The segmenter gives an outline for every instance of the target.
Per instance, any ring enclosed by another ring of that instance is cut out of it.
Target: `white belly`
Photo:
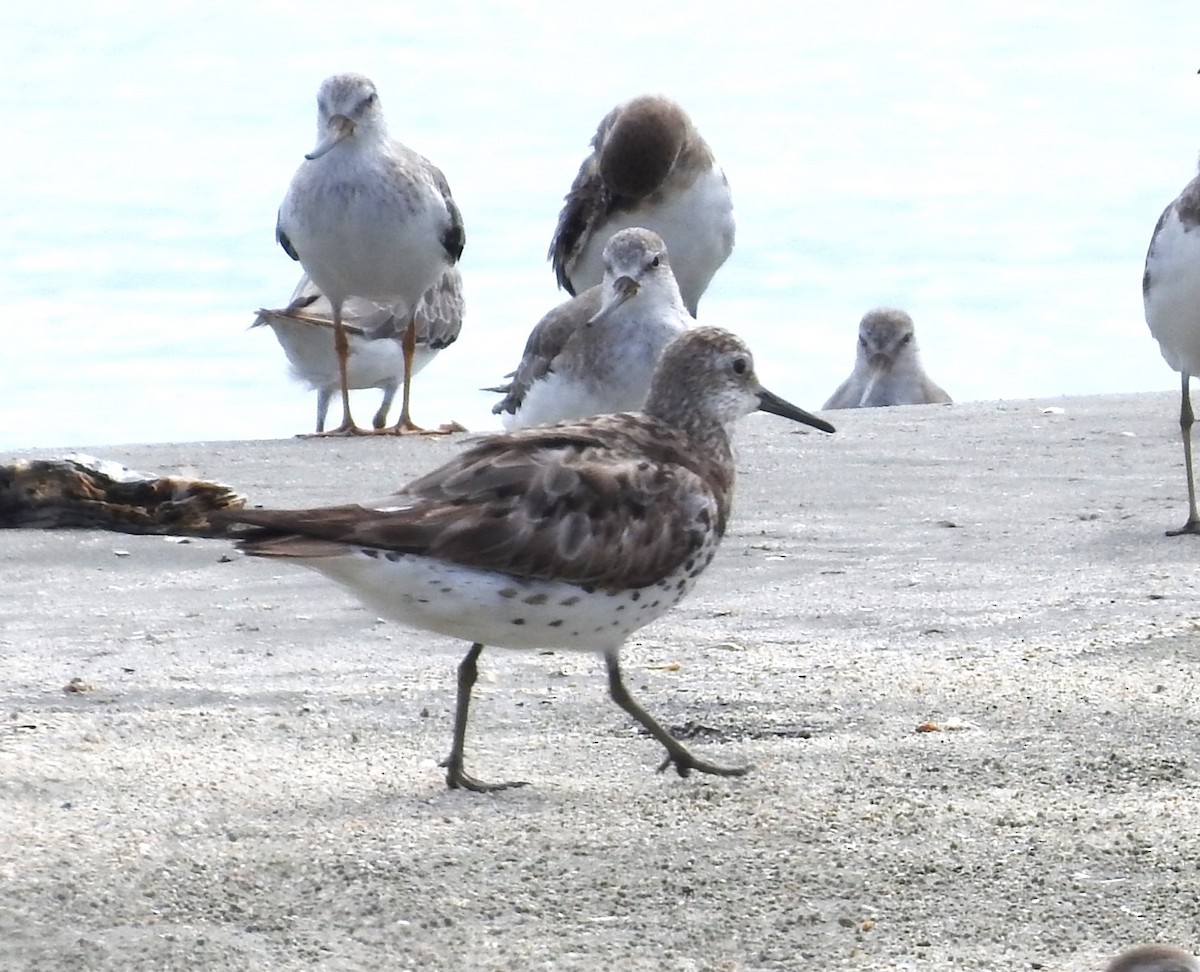
[[[699,299],[714,275],[730,254],[734,245],[735,225],[731,193],[722,171],[716,166],[685,189],[668,194],[659,202],[648,202],[633,210],[619,213],[594,228],[570,271],[570,280],[577,294],[600,283],[603,277],[603,249],[612,235],[625,228],[642,227],[656,232],[666,243],[669,259],[685,304],[694,316]]]
[[[620,645],[628,635],[664,614],[688,592],[715,549],[715,541],[696,558],[691,577],[682,571],[646,588],[612,594],[554,581],[525,581],[492,572],[456,566],[425,557],[378,550],[366,551],[358,549],[344,555],[299,561],[343,585],[379,615],[418,628],[494,647],[604,651]]]
[[[1150,289],[1145,295],[1145,314],[1151,333],[1158,340],[1163,357],[1172,368],[1193,375],[1200,374],[1200,227],[1187,232],[1172,209],[1155,239],[1147,259],[1147,270],[1150,276]]]
[[[379,214],[371,214],[360,220],[350,215],[340,224],[321,227],[293,242],[305,269],[321,291],[328,295],[360,296],[375,300],[402,301],[409,312],[424,293],[435,284],[447,264],[434,220],[427,218],[390,224]]]
[[[861,388],[857,390],[859,401],[859,407],[875,407],[920,404],[925,404],[930,400],[926,390],[926,377],[921,369],[902,362],[898,362],[891,370],[876,374],[869,371],[863,376]],[[876,378],[872,384],[872,377]]]
[[[293,377],[313,388],[341,388],[332,328],[275,317],[269,322],[288,359]],[[404,365],[400,341],[391,338],[371,340],[351,335],[349,341],[348,386],[353,389],[393,387],[403,380]],[[414,355],[413,374],[417,374],[437,353],[424,348],[417,348]]]
[[[357,296],[379,301],[403,301],[410,312],[425,291],[434,285],[448,264],[441,238],[448,217],[440,195],[420,193],[410,199],[380,191],[380,181],[387,182],[374,168],[359,169],[345,159],[338,164],[299,173],[280,209],[280,226],[299,255],[301,264],[319,290],[331,298]],[[318,165],[327,161],[324,157],[308,165]]]
[[[649,384],[649,373],[640,385],[625,383],[620,387],[602,387],[572,375],[552,371],[532,384],[515,413],[504,413],[501,418],[505,429],[512,430],[616,412],[639,410],[644,403]]]

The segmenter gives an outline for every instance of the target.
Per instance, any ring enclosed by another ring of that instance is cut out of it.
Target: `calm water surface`
[[[896,303],[913,313],[928,371],[960,401],[1174,388],[1175,381],[1144,326],[1139,286],[1145,245],[1160,210],[1193,174],[1200,141],[1200,5],[1190,2],[968,5],[930,0],[896,6],[739,4],[644,5],[313,3],[106,3],[67,2],[1,18],[6,44],[0,71],[6,149],[0,153],[0,278],[8,310],[0,379],[0,448],[49,447],[127,442],[280,437],[311,428],[316,397],[288,379],[283,355],[270,332],[245,330],[258,306],[285,303],[299,272],[272,240],[276,206],[315,133],[315,88],[328,73],[357,69],[376,80],[393,134],[434,159],[446,172],[466,219],[467,320],[461,340],[416,380],[414,416],[429,423],[455,418],[476,429],[494,428],[490,395],[476,391],[514,367],[529,328],[560,297],[544,255],[559,207],[598,120],[614,103],[645,90],[669,93],[686,106],[720,158],[734,189],[739,225],[737,248],[700,305],[702,320],[738,330],[756,351],[765,382],[797,403],[816,409],[850,370],[858,317],[876,303]]]

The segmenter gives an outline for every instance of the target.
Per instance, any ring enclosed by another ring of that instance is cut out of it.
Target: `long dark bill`
[[[765,389],[760,389],[759,394],[759,409],[791,420],[797,421],[828,433],[835,433],[835,428],[830,423],[790,403],[784,399]]]

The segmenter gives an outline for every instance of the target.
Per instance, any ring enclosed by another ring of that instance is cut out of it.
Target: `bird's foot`
[[[452,789],[464,789],[472,792],[486,793],[522,787],[529,784],[524,781],[509,781],[497,783],[487,783],[472,777],[464,771],[461,764],[449,759],[440,764],[447,768],[446,777],[447,786]]]
[[[1193,535],[1200,535],[1200,519],[1194,519],[1189,517],[1188,521],[1179,529],[1166,531],[1166,536]]]
[[[680,745],[677,749],[671,749],[658,770],[660,774],[673,764],[678,775],[685,778],[694,770],[698,772],[716,776],[731,777],[744,776],[753,766],[748,765],[737,767],[726,767],[706,762],[695,757]]]
[[[361,436],[369,436],[373,434],[373,430],[364,429],[352,422],[331,430],[324,430],[311,433],[303,433],[296,436],[298,438],[339,438]]]
[[[467,432],[468,428],[457,422],[453,421],[442,425],[436,428],[428,429],[416,425],[409,419],[403,419],[394,426],[382,431],[387,434],[396,435],[447,435],[460,432]]]

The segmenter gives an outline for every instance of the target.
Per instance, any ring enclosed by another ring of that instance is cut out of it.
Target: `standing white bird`
[[[710,148],[681,106],[666,97],[645,95],[616,106],[601,121],[592,141],[593,152],[584,160],[567,196],[548,252],[560,286],[574,296],[600,283],[604,272],[603,249],[613,234],[626,227],[644,227],[659,234],[672,256],[678,286],[690,314],[695,318],[699,299],[734,247],[735,225],[730,187]]]
[[[414,315],[419,299],[460,258],[465,236],[461,217],[442,172],[425,158],[389,137],[374,84],[361,74],[338,74],[325,80],[318,91],[318,143],[298,169],[279,210],[276,234],[281,247],[302,266],[331,304],[344,414],[342,425],[330,434],[361,434],[350,413],[348,365],[349,346],[342,319],[344,304],[351,297],[402,303],[407,317],[402,340],[405,368],[401,416],[393,432],[419,431],[409,416],[410,385],[416,338]]]
[[[260,309],[252,327],[270,326],[289,360],[292,376],[317,391],[317,433],[323,432],[332,395],[340,389],[340,370],[334,343],[334,328],[331,304],[303,273],[287,307],[278,309]],[[382,388],[383,398],[372,424],[375,429],[384,429],[391,404],[404,379],[406,368],[402,344],[408,316],[404,303],[381,303],[351,296],[343,306],[343,326],[348,338],[347,378],[350,389]],[[453,266],[422,296],[414,314],[416,329],[411,374],[415,375],[458,338],[462,325],[464,309],[461,275]],[[465,431],[463,426],[453,422],[438,428],[438,432]]]
[[[1180,427],[1183,443],[1188,495],[1188,518],[1181,529],[1168,531],[1168,535],[1200,534],[1200,516],[1197,511],[1191,440],[1194,415],[1190,398],[1190,377],[1200,373],[1200,176],[1196,176],[1164,210],[1153,232],[1147,253],[1143,278],[1143,295],[1146,320],[1166,362],[1181,375]]]
[[[527,341],[523,356],[508,385],[485,390],[502,392],[505,397],[492,408],[508,430],[640,408],[645,400],[656,363],[666,346],[695,322],[684,306],[663,239],[657,234],[644,228],[630,228],[614,233],[604,250],[604,282],[555,307],[538,322]]]
[[[904,311],[893,308],[876,308],[865,315],[860,321],[855,365],[849,378],[841,384],[825,404],[824,409],[844,409],[914,404],[951,403],[951,397],[927,375],[921,363],[912,318]]]

